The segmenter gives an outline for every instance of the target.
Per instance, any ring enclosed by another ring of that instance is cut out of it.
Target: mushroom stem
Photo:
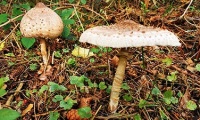
[[[46,43],[45,39],[40,39],[41,50],[41,54],[43,58],[43,62],[45,66],[48,64],[48,60],[46,48]]]
[[[125,75],[125,70],[127,62],[128,53],[126,52],[122,52],[122,50],[119,54],[119,60],[117,69],[115,75],[112,86],[110,100],[109,105],[109,109],[111,112],[115,112],[117,108],[119,99],[119,95],[121,86]]]

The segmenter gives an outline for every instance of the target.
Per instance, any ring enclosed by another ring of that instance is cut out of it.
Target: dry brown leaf
[[[186,109],[186,105],[189,100],[190,100],[190,94],[188,89],[186,89],[185,93],[182,97],[180,103],[180,107],[184,108],[185,109]]]
[[[23,110],[21,115],[23,116],[30,111],[31,111],[32,107],[33,109],[33,104],[29,104],[27,108],[24,110]]]
[[[111,60],[111,64],[114,64],[112,65],[117,66],[119,61],[119,58],[116,56],[114,56]]]

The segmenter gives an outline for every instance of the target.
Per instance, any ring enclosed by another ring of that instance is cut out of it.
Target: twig
[[[58,111],[63,111],[65,109],[58,109],[60,110],[49,111],[44,113],[38,114],[33,115],[33,117],[44,116],[50,114],[50,112],[56,112],[54,111],[60,112]]]
[[[91,119],[92,120],[94,120],[95,117],[101,108],[103,106],[101,105],[97,110]]]
[[[22,15],[19,15],[11,19],[10,19],[6,22],[0,25],[0,27],[2,27],[14,21],[20,17],[24,15],[25,14],[20,14]]]
[[[5,106],[6,104],[6,106],[10,106],[10,104],[12,101],[14,96],[18,95],[18,94],[23,86],[24,83],[21,82],[18,86],[16,90],[15,91],[14,95],[11,95],[6,102]]]
[[[185,10],[184,13],[178,18],[182,19],[191,5],[193,1],[194,0],[191,0],[189,4]]]
[[[82,23],[77,13],[76,7],[74,6],[73,5],[75,13],[81,26],[81,27],[84,32],[84,28]]]
[[[104,117],[105,116],[98,116],[95,118],[100,119],[105,119],[103,120],[113,119],[118,118],[116,119],[128,118],[132,118],[136,113],[132,114],[116,114]]]

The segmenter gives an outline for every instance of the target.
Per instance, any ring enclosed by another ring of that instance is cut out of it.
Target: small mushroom
[[[33,38],[38,38],[40,41],[41,49],[41,53],[43,58],[43,62],[46,67],[48,63],[48,57],[46,49],[46,40],[49,39],[54,39],[56,38],[62,33],[63,29],[63,22],[59,15],[52,10],[46,6],[41,2],[38,2],[35,7],[29,10],[23,17],[20,24],[20,30],[23,36]]]
[[[105,47],[122,48],[118,55],[119,57],[119,61],[118,65],[113,82],[111,92],[110,100],[109,105],[109,109],[111,112],[115,112],[117,108],[119,99],[120,88],[124,78],[127,61],[128,56],[130,56],[126,50],[126,49],[123,48],[130,47],[153,46],[159,45],[160,46],[179,46],[181,45],[177,36],[171,32],[167,30],[159,28],[149,27],[144,26],[130,20],[125,20],[125,21],[117,23],[112,25],[106,26],[99,26],[91,28],[82,33],[79,40],[81,42],[85,42],[96,45]]]

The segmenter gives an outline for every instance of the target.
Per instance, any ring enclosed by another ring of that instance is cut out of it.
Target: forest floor
[[[40,67],[42,60],[40,49],[39,41],[33,41],[33,43],[23,43],[19,27],[22,15],[29,9],[34,7],[35,3],[31,1],[27,3],[22,1],[3,1],[0,4],[0,41],[0,109],[7,108],[17,111],[20,115],[19,119],[28,120],[34,119],[39,120],[51,119],[52,120],[77,119],[81,118],[99,120],[117,119],[154,120],[166,119],[179,120],[195,120],[200,119],[200,54],[200,2],[197,0],[160,0],[145,1],[137,0],[102,0],[81,0],[81,2],[75,2],[69,3],[68,1],[62,2],[48,1],[44,2],[47,6],[52,8],[62,15],[62,13],[67,16],[65,32],[57,40],[50,40],[47,42],[50,47],[49,54],[50,52],[49,63],[52,67],[47,70],[45,80],[41,80]],[[119,104],[116,113],[111,113],[108,109],[111,88],[113,79],[117,66],[117,54],[120,49],[110,48],[105,48],[88,44],[83,44],[78,41],[83,29],[87,29],[95,26],[113,24],[123,20],[132,20],[143,25],[163,28],[173,32],[179,37],[181,43],[181,47],[143,47],[143,53],[141,48],[129,48],[128,51],[132,55],[127,64],[125,75],[120,95]],[[86,57],[81,57],[77,55],[80,51],[71,54],[78,46],[89,50],[94,54]],[[6,14],[6,17],[1,14]],[[3,20],[4,16],[7,19]],[[1,116],[3,111],[0,111]],[[80,109],[82,107],[86,109]]]

